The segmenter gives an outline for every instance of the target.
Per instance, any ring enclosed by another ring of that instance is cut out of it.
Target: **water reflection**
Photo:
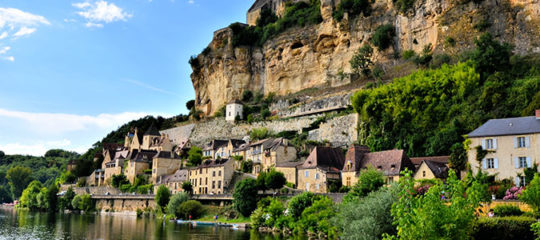
[[[56,214],[36,213],[25,211],[17,211],[13,209],[0,209],[0,239],[120,239],[135,239],[155,240],[164,239],[177,239],[206,240],[208,239],[225,240],[276,240],[287,239],[278,235],[262,234],[252,231],[235,231],[228,228],[199,226],[197,227],[192,227],[188,225],[181,225],[170,222],[166,222],[153,218],[138,218],[131,216],[114,215],[116,216],[101,215]]]

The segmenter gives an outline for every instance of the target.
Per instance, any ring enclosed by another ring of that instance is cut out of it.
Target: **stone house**
[[[310,1],[308,0],[256,0],[252,6],[250,8],[247,13],[247,23],[248,25],[255,26],[258,18],[260,17],[261,11],[263,9],[269,9],[274,13],[279,16],[283,16],[285,8],[287,2],[292,2],[292,3],[301,1],[308,2]]]
[[[295,160],[297,156],[296,155],[297,153],[295,148],[289,144],[287,139],[283,138],[267,138],[250,144],[248,149],[245,154],[246,155],[245,160],[249,160],[253,161],[253,174],[258,175],[262,171],[268,171],[272,168],[276,166],[276,163],[281,162],[286,162]]]
[[[96,169],[86,180],[86,184],[89,186],[100,186],[104,184],[104,170],[100,169]]]
[[[243,113],[243,106],[241,102],[237,100],[236,100],[229,102],[226,106],[226,117],[225,115],[226,121],[235,121],[237,117],[240,119],[242,119]]]
[[[448,163],[443,163],[435,161],[429,160],[423,160],[417,169],[416,173],[414,174],[414,178],[415,180],[419,180],[440,179],[445,180],[447,179],[449,170]]]
[[[203,152],[203,157],[206,157],[211,159],[215,159],[219,156],[220,158],[223,157],[219,155],[223,154],[226,153],[225,147],[226,149],[228,142],[228,140],[212,140],[204,146],[202,150]],[[220,154],[217,154],[218,150]]]
[[[361,170],[371,167],[383,172],[383,173],[386,178],[387,185],[399,180],[401,171],[408,169],[414,172],[416,168],[406,154],[404,150],[392,150],[376,152],[369,152],[369,149],[365,146],[352,145],[348,150],[346,156],[345,163],[342,169],[342,186],[353,186],[358,182],[358,178]]]
[[[228,192],[228,188],[233,176],[234,172],[234,159],[218,159],[212,160],[208,159],[203,161],[201,165],[189,169],[189,180],[192,184],[194,194],[223,194]]]
[[[298,166],[302,165],[304,163],[302,162],[278,162],[275,167],[275,170],[279,172],[283,173],[288,183],[294,184],[294,186],[298,186]]]
[[[182,167],[182,161],[174,152],[166,151],[160,151],[153,157],[152,166],[152,170],[151,183],[156,184],[158,179],[163,176],[170,175],[174,173]]]
[[[332,182],[339,182],[341,177],[340,169],[342,169],[345,161],[345,158],[343,152],[340,148],[324,147],[315,147],[303,163],[297,167],[298,169],[297,173],[298,181],[297,189],[318,193],[327,193]]]
[[[102,165],[102,168],[105,172],[105,184],[110,184],[113,175],[117,175],[122,174],[124,166],[125,159],[127,158],[129,154],[129,150],[125,149],[116,152],[114,158],[110,161],[106,162],[104,161]]]
[[[532,166],[540,161],[540,110],[536,110],[536,116],[500,119],[491,119],[467,135],[470,142],[468,154],[468,162],[475,174],[480,169],[492,175],[496,175],[496,179],[512,179],[517,186],[526,184],[523,174],[523,170]],[[483,150],[487,151],[487,155],[481,161],[477,161],[477,146],[480,146]]]
[[[183,192],[182,185],[184,182],[189,181],[189,171],[186,169],[177,169],[173,174],[167,175],[163,175],[158,177],[156,183],[155,182],[154,192],[156,192],[158,187],[161,185],[165,185],[171,192],[173,194],[180,193],[178,192]]]
[[[124,174],[131,183],[133,184],[137,176],[145,173],[143,172],[152,166],[153,157],[158,153],[155,151],[140,150],[142,151],[133,150],[127,160],[127,164],[125,164]]]

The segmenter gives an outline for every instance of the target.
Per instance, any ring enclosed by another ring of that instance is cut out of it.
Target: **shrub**
[[[171,193],[170,192],[168,188],[164,185],[160,185],[157,190],[155,197],[155,200],[156,204],[161,208],[162,212],[169,202]]]
[[[234,208],[244,216],[249,216],[253,211],[256,207],[257,201],[258,195],[257,197],[258,191],[256,181],[253,179],[245,179],[235,184],[233,199]]]
[[[499,205],[495,206],[493,210],[495,215],[495,216],[499,217],[514,216],[519,216],[523,214],[523,213],[518,206],[506,204],[502,205]]]
[[[288,203],[288,211],[289,215],[295,219],[299,219],[302,213],[306,208],[311,206],[316,199],[318,199],[319,198],[312,193],[310,192],[302,192],[304,193],[295,196],[290,199]]]
[[[189,200],[189,196],[185,193],[178,193],[174,195],[173,195],[169,202],[167,206],[167,212],[176,216],[177,217],[181,217],[181,215],[178,211],[181,204]]]
[[[250,140],[254,141],[263,139],[267,138],[270,134],[269,130],[266,128],[255,128],[251,130],[249,134],[250,136]]]
[[[191,194],[193,190],[193,187],[191,182],[189,181],[185,181],[184,183],[183,181],[181,188],[186,192]]]
[[[124,174],[119,174],[121,175],[113,175],[112,178],[111,183],[113,187],[118,188],[123,185],[128,184],[129,184],[129,182]]]
[[[335,10],[334,9],[333,15],[334,19],[338,21],[341,21],[344,16],[344,13],[347,12],[349,13],[349,17],[353,17],[360,14],[361,12],[365,16],[369,16],[371,12],[371,5],[370,0],[342,0]]]
[[[522,193],[520,196],[520,200],[528,204],[538,213],[540,212],[540,175],[536,174],[532,181]]]
[[[370,67],[374,64],[371,60],[372,55],[373,51],[372,47],[368,44],[367,44],[358,49],[358,50],[351,60],[350,61],[351,68],[352,68],[355,73],[357,73],[361,72],[364,76],[368,76],[370,72]]]
[[[374,34],[373,34],[371,42],[375,46],[381,51],[386,49],[392,45],[394,40],[393,39],[395,35],[395,29],[393,25],[391,24],[385,24],[387,25],[382,25],[380,26],[376,29]]]
[[[532,232],[533,231],[537,237],[536,240],[540,240],[540,222],[537,222],[531,225]]]
[[[76,187],[85,187],[86,185],[86,179],[84,178],[79,178],[76,185],[78,186]]]
[[[188,152],[188,161],[191,166],[197,166],[201,164],[202,160],[202,149],[194,146]]]
[[[282,188],[285,184],[286,183],[286,179],[283,173],[281,172],[279,172],[274,169],[271,170],[271,171],[266,174],[265,184],[267,189],[278,189]]]
[[[383,173],[373,168],[369,168],[361,171],[358,180],[358,182],[352,189],[345,197],[344,201],[351,201],[357,198],[367,196],[371,192],[376,191],[385,184]]]
[[[298,228],[307,231],[315,233],[327,235],[324,238],[332,239],[337,238],[336,234],[338,228],[329,221],[336,215],[336,210],[335,205],[330,198],[324,196],[319,199],[314,201],[312,205],[304,210],[300,219]]]
[[[137,187],[136,192],[140,194],[151,194],[152,188],[153,190],[153,185],[151,184],[147,184],[145,185],[141,185]]]
[[[94,208],[94,204],[89,194],[84,194],[82,195],[77,195],[73,198],[72,203],[73,208],[76,209],[87,212],[93,210]]]
[[[503,199],[504,200],[517,200],[522,193],[523,189],[523,187],[519,187],[519,188],[514,186],[507,190]]]
[[[456,42],[454,38],[448,36],[448,37],[445,38],[445,43],[447,46],[451,46],[451,47],[455,46]]]
[[[242,161],[241,166],[241,168],[242,172],[247,173],[251,173],[253,168],[253,162],[250,160],[246,160],[248,161]]]
[[[415,0],[393,0],[395,8],[399,11],[403,13],[407,12],[408,10],[414,6]]]
[[[490,74],[496,71],[503,71],[507,70],[510,65],[510,59],[512,47],[509,44],[505,43],[502,44],[495,40],[490,33],[484,33],[479,39],[475,40],[476,49],[472,53],[471,59],[475,62],[477,71],[483,74]]]
[[[265,217],[264,216],[265,214],[263,209],[262,208],[258,208],[251,214],[250,218],[250,222],[254,229],[256,229],[264,225],[265,221]]]
[[[192,219],[196,219],[200,217],[205,212],[201,203],[195,200],[189,200],[179,205],[176,212],[176,216],[181,217],[185,218],[183,219],[188,219],[191,215]]]
[[[406,60],[413,59],[416,55],[416,53],[411,49],[412,50],[407,50],[403,51],[402,56],[403,59]]]
[[[518,217],[514,216],[512,217],[505,217],[483,218],[478,219],[474,226],[474,230],[471,235],[474,239],[478,240],[491,239],[498,239],[502,240],[507,239],[534,239],[534,234],[530,226],[537,221],[533,218],[527,217]]]

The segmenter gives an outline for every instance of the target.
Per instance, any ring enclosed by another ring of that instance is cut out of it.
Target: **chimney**
[[[536,114],[536,119],[539,120],[540,120],[540,109],[537,109],[536,112],[535,116]]]

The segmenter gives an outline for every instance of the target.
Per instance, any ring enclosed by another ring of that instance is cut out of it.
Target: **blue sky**
[[[0,0],[0,149],[8,154],[23,154],[42,155],[47,149],[58,148],[83,152],[107,133],[128,121],[148,114],[169,116],[186,113],[185,102],[195,97],[190,78],[191,70],[187,62],[190,56],[198,53],[210,43],[214,31],[237,21],[245,22],[245,14],[252,2],[247,0],[70,0]]]

